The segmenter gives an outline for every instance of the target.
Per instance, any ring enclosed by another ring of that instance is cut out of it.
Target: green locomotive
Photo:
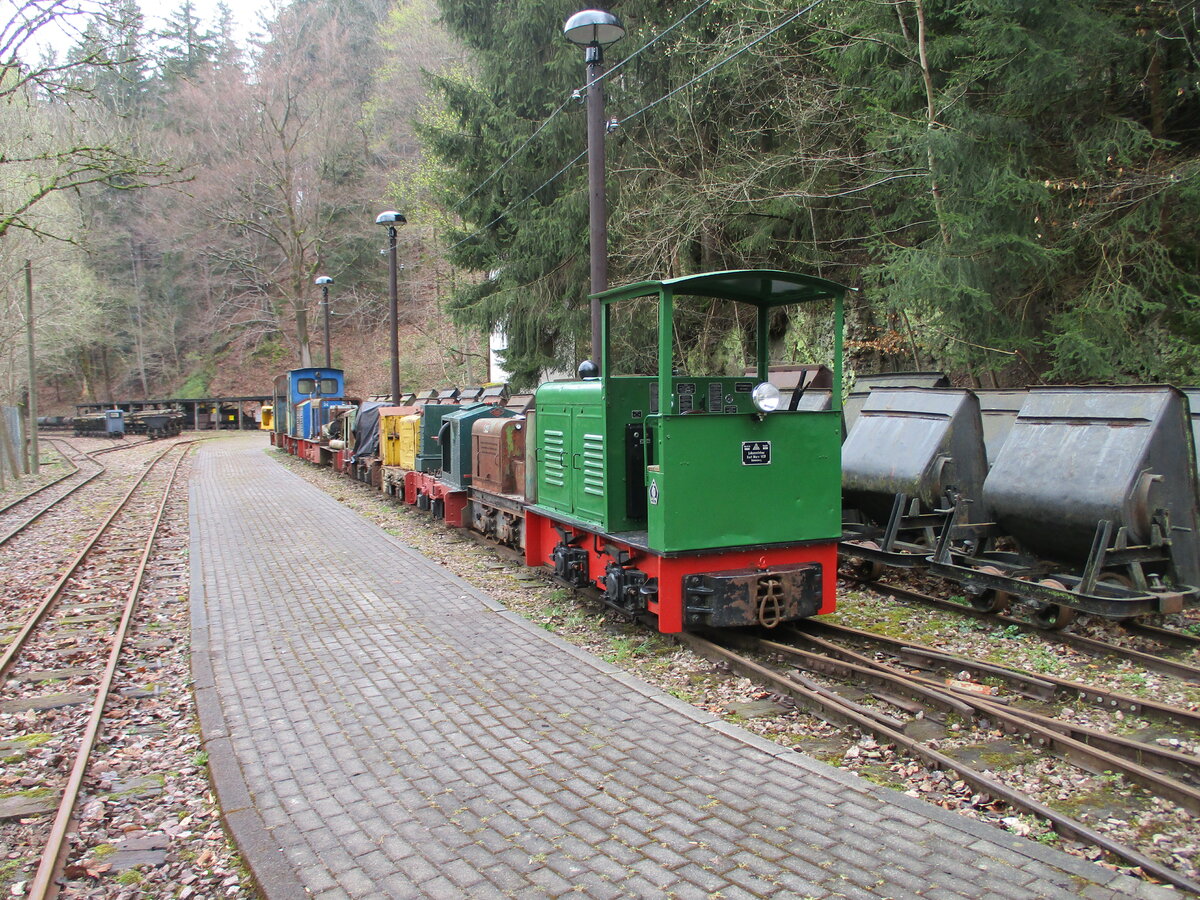
[[[542,384],[536,395],[535,493],[526,512],[525,547],[528,565],[549,565],[567,582],[601,588],[606,603],[631,614],[652,613],[662,632],[749,625],[770,626],[834,609],[838,541],[841,531],[841,344],[844,286],[816,277],[776,270],[738,270],[639,283],[598,294],[603,310],[600,367],[581,365],[582,380]],[[806,366],[787,396],[771,383],[770,352],[772,312],[780,307],[821,301],[833,305],[829,366]],[[698,353],[676,346],[677,315],[702,313],[735,324],[750,366],[715,374],[682,373],[680,367],[696,368]],[[640,343],[647,352],[639,365],[635,352]]]

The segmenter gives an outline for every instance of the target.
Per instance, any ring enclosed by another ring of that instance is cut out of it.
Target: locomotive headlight
[[[781,401],[781,394],[777,387],[767,381],[754,387],[751,395],[752,401],[756,409],[761,413],[773,412],[779,408]]]

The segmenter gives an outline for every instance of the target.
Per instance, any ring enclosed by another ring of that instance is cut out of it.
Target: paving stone
[[[580,892],[590,900],[615,900],[629,896],[622,888],[606,882],[600,881],[593,875],[582,879],[573,886],[572,890]]]
[[[337,887],[336,883],[326,868],[322,865],[313,865],[302,868],[299,873],[306,887],[314,894],[319,895],[323,892]]]
[[[529,888],[529,884],[522,875],[510,867],[502,864],[485,869],[481,873],[487,881],[497,889],[507,894],[513,893],[524,887]]]
[[[1094,872],[1092,884],[1113,889],[1112,875],[1037,847],[1028,852],[1001,832],[986,838],[977,825],[769,744],[712,717],[667,701],[654,689],[512,615],[285,469],[263,452],[261,434],[207,442],[197,455],[190,488],[193,648],[208,667],[204,687],[216,695],[214,725],[233,750],[243,794],[261,805],[262,817],[238,817],[239,829],[270,824],[246,859],[255,873],[277,867],[263,888],[268,900],[314,897],[551,897],[577,891],[600,900],[609,896],[844,897],[940,894],[1056,897],[1088,886],[1078,872]],[[738,707],[746,718],[766,712],[767,703]],[[279,860],[308,860],[292,871],[279,872]]]
[[[376,894],[376,883],[362,869],[351,869],[340,872],[338,879],[340,886],[352,897],[368,897]]]

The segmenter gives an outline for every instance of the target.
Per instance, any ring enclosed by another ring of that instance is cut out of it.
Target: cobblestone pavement
[[[1165,896],[1172,894],[888,791],[757,737],[670,697],[521,619],[273,462],[264,451],[265,435],[242,435],[202,445],[191,482],[193,662],[204,737],[224,815],[264,892],[270,899],[390,897],[807,897],[980,898]]]

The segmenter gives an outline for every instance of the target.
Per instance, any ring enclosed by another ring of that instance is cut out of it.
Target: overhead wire
[[[580,93],[576,92],[557,107],[521,145],[490,174],[455,205],[452,211],[457,212],[473,197],[491,182],[520,155],[527,146],[570,104],[571,100],[578,97]],[[608,77],[679,27],[699,11],[710,4],[713,0],[704,0],[685,15],[644,44],[637,50],[593,80],[599,82]],[[582,90],[586,90],[593,82],[589,82]]]
[[[617,125],[622,125],[652,109],[733,60],[759,43],[768,38],[801,16],[806,14],[821,4],[825,0],[814,0],[809,5],[799,10],[777,25],[773,27],[738,50],[709,67],[683,84],[677,87],[633,113],[618,121]]]
[[[510,212],[529,200],[544,188],[555,181],[570,168],[580,161],[588,153],[585,149],[539,186],[524,197],[508,206],[492,220],[471,234],[454,244],[448,249],[452,250],[482,233],[505,217]]]
[[[502,163],[483,181],[454,206],[453,212],[459,211],[463,205],[499,175],[508,165],[512,163],[521,152],[570,104],[570,97],[550,114],[536,130]]]
[[[585,85],[583,90],[595,83],[601,82],[609,78],[627,64],[683,24],[694,15],[710,4],[713,0],[703,0],[696,7],[654,37],[637,50],[632,53]]]
[[[743,54],[821,4],[825,0],[814,0],[810,4],[799,10],[734,52],[715,63],[683,84],[675,88],[616,123],[620,126],[642,115]],[[489,222],[451,246],[452,250],[481,234],[563,175],[568,170],[587,155],[585,149],[539,186],[521,199],[511,204]],[[607,77],[711,2],[711,0],[705,0],[690,12],[666,29],[637,51],[593,81],[599,81]],[[508,165],[517,154],[568,104],[567,100],[546,121],[501,167]],[[500,173],[498,169],[488,180]],[[478,188],[462,202],[477,192]]]

